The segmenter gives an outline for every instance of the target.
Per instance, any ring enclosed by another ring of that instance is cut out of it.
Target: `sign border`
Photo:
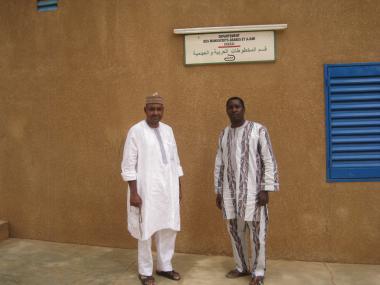
[[[271,63],[276,61],[277,57],[277,33],[273,30],[264,30],[273,32],[274,42],[274,58],[273,60],[253,61],[231,62],[224,62],[196,63],[186,63],[186,35],[184,35],[183,40],[184,49],[183,58],[183,64],[188,67],[193,66],[213,65],[234,64],[238,64],[267,63]],[[206,34],[213,34],[232,33],[230,32],[210,32]],[[262,31],[253,30],[251,31],[240,31],[243,32],[260,32]],[[201,35],[201,33],[196,33],[198,34],[190,34],[193,35]]]

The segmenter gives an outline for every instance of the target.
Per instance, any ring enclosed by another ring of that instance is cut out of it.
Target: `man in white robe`
[[[236,267],[227,274],[226,278],[236,278],[248,275],[253,275],[249,285],[263,285],[266,266],[265,244],[268,221],[268,192],[279,190],[278,174],[276,162],[271,145],[268,132],[264,126],[256,122],[246,121],[244,117],[245,109],[243,100],[237,96],[228,99],[226,106],[227,114],[231,122],[231,126],[226,127],[220,135],[214,171],[216,200],[217,207],[223,211],[224,217],[227,221],[227,228],[230,236]],[[252,245],[251,260],[251,267],[249,263],[248,245],[245,239],[248,231]]]
[[[180,274],[174,271],[171,262],[174,252],[176,235],[180,228],[180,209],[179,202],[181,194],[179,177],[183,174],[178,155],[175,138],[171,127],[161,122],[164,110],[163,99],[156,93],[146,98],[146,105],[144,109],[147,118],[132,126],[128,133],[124,148],[123,158],[121,166],[123,180],[128,182],[129,186],[128,197],[128,229],[132,236],[138,240],[138,262],[139,278],[142,284],[156,284],[153,275],[153,264],[151,248],[151,237],[155,238],[157,253],[157,274],[173,280],[180,280]]]

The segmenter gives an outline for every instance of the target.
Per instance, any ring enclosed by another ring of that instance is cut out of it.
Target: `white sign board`
[[[222,33],[200,34],[195,34],[185,35],[185,65],[202,64],[233,63],[244,62],[252,62],[275,61],[275,40],[274,31],[257,31],[255,32],[234,32]]]

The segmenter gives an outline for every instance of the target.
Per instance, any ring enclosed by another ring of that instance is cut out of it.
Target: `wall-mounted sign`
[[[185,65],[210,64],[230,63],[251,62],[260,62],[273,61],[276,59],[275,44],[275,31],[278,31],[287,29],[287,24],[270,24],[266,25],[227,26],[221,27],[204,27],[194,28],[174,29],[173,33],[185,35]]]
[[[259,31],[257,32],[233,32],[223,33],[197,34],[185,35],[185,65],[198,64],[234,63],[240,62],[275,61],[275,40],[274,31]]]

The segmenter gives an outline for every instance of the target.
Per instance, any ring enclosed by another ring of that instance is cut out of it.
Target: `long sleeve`
[[[130,181],[137,180],[137,168],[138,150],[136,140],[135,133],[132,128],[128,133],[127,138],[125,142],[123,154],[123,159],[121,165],[121,175],[123,180],[126,181]]]
[[[222,192],[223,183],[224,171],[224,166],[222,149],[221,145],[224,132],[220,135],[217,152],[215,162],[214,175],[214,179],[215,193],[217,194],[221,194]]]
[[[182,166],[181,166],[179,157],[178,152],[177,146],[173,131],[172,132],[172,128],[171,130],[172,142],[174,149],[174,156],[175,162],[177,166],[177,172],[179,177],[183,176],[184,175]]]
[[[259,137],[259,144],[260,157],[262,161],[262,165],[263,169],[262,170],[261,189],[265,191],[279,191],[279,181],[277,165],[271,144],[268,132],[264,127],[260,130]]]
[[[177,166],[178,176],[180,177],[184,175],[182,167],[180,163],[180,159],[179,158],[177,146],[174,138],[175,154],[175,160],[177,164]]]

